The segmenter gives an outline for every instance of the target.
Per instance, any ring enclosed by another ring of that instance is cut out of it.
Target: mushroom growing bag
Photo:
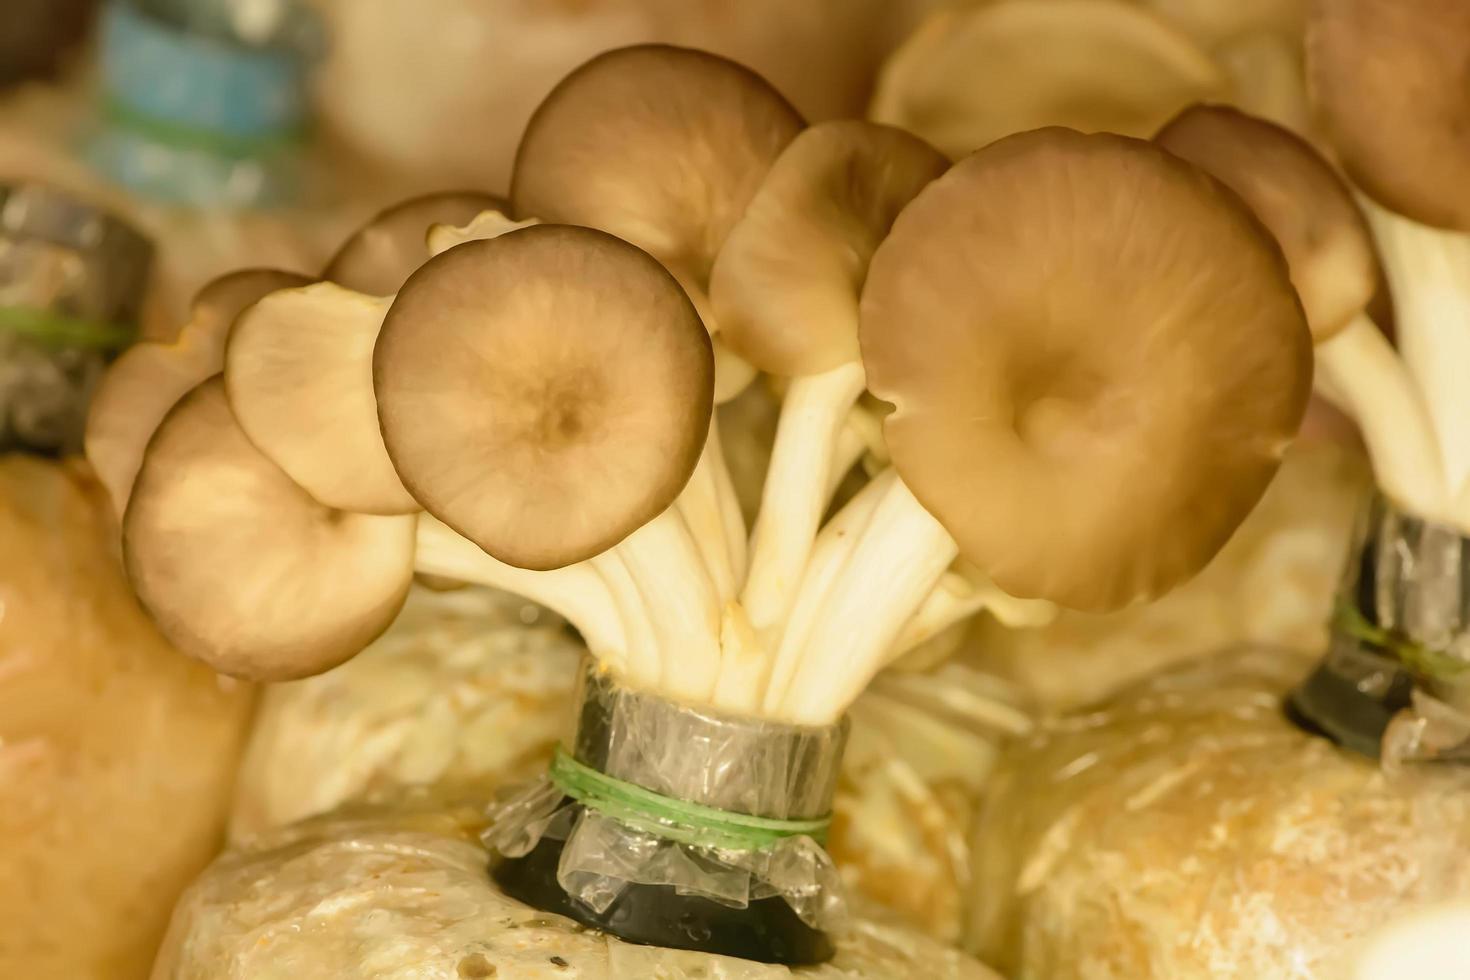
[[[390,806],[354,808],[262,834],[226,853],[198,880],[179,905],[153,975],[154,980],[266,980],[357,975],[367,968],[381,980],[459,980],[478,977],[555,978],[575,976],[596,980],[647,977],[689,978],[717,976],[740,980],[773,980],[789,976],[832,978],[896,978],[922,974],[940,980],[996,980],[993,973],[958,952],[906,930],[859,920],[844,936],[831,963],[794,974],[787,968],[697,953],[629,944],[506,898],[486,877],[487,852],[476,837],[483,825],[483,807],[408,797]]]
[[[1458,767],[1410,765],[1394,771],[1303,731],[1285,717],[1282,700],[1312,667],[1309,657],[1277,649],[1245,647],[1161,673],[1086,711],[1050,721],[1008,753],[993,780],[973,844],[979,876],[967,945],[1011,975],[1062,980],[1199,980],[1230,974],[1268,980],[1336,980],[1349,975],[1362,941],[1379,925],[1438,902],[1470,896],[1470,776]]]
[[[408,790],[430,791],[445,798],[527,782],[543,772],[557,743],[572,735],[579,663],[586,650],[540,610],[533,625],[523,624],[522,613],[533,610],[511,597],[476,587],[440,592],[417,588],[388,632],[352,661],[320,676],[263,688],[235,793],[229,836],[236,842],[354,803],[394,800]],[[1003,734],[1027,731],[1031,719],[1005,684],[954,663],[927,672],[905,671],[883,677],[856,703],[834,803],[834,824],[828,843],[839,872],[864,899],[885,907],[913,928],[949,942],[957,939],[972,868],[966,847],[970,824]]]

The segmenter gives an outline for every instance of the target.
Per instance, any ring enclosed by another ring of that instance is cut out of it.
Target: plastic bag
[[[537,978],[721,978],[725,980],[765,980],[793,975],[789,969],[722,957],[627,944],[510,900],[493,888],[487,873],[488,854],[478,842],[483,803],[456,806],[422,793],[389,807],[352,809],[264,834],[222,856],[194,885],[177,908],[152,978],[158,980],[298,980],[302,978],[371,976],[377,980],[457,980],[492,977]],[[810,978],[911,978],[997,980],[993,973],[961,954],[906,930],[861,921],[842,937],[833,963],[799,972]]]
[[[541,774],[554,744],[570,734],[576,670],[584,649],[546,614],[516,597],[476,587],[440,592],[418,587],[389,631],[351,661],[320,676],[265,688],[242,769],[231,824],[234,840],[331,809],[348,800],[368,800],[412,786],[475,787],[485,792]]]
[[[1306,657],[1268,648],[1243,648],[1151,678],[1098,708],[1050,722],[1012,751],[994,779],[974,843],[981,875],[970,946],[1015,975],[1056,980],[1180,980],[1233,975],[1265,980],[1327,980],[1347,971],[1356,942],[1383,922],[1441,900],[1470,897],[1470,772],[1457,767],[1415,766],[1391,774],[1371,760],[1304,733],[1283,716],[1282,697],[1313,665]]]
[[[251,690],[183,657],[165,643],[136,603],[118,562],[109,504],[101,487],[81,468],[14,454],[0,457],[0,802],[0,974],[7,978],[76,978],[80,980],[131,980],[145,976],[175,897],[217,851],[251,703]]]

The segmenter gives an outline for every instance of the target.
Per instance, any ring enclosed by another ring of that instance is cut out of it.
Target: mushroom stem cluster
[[[509,203],[451,194],[389,210],[338,254],[331,282],[278,284],[239,311],[196,387],[155,424],[123,522],[128,566],[143,601],[178,645],[227,673],[273,680],[336,664],[388,624],[415,573],[509,589],[558,611],[581,632],[595,658],[635,686],[740,713],[819,725],[837,719],[879,670],[985,608],[1011,624],[1043,623],[1059,605],[1097,612],[1159,595],[1203,567],[1261,495],[1302,415],[1310,382],[1310,335],[1281,253],[1240,200],[1198,169],[1147,141],[1047,128],[1002,140],[954,164],[920,139],[892,127],[850,120],[807,126],[763,79],[712,54],[642,45],[599,56],[561,82],[533,117],[521,146]],[[763,373],[785,392],[759,515],[748,537],[714,419],[714,405]],[[838,487],[868,477],[833,513]]]
[[[1422,403],[1425,417],[1413,426],[1400,417],[1404,397],[1385,399],[1383,424],[1408,443],[1430,442],[1443,477],[1438,483],[1425,483],[1437,489],[1442,498],[1426,516],[1451,521],[1470,531],[1470,385],[1470,233],[1428,226],[1368,201],[1365,205],[1394,302],[1401,379],[1406,379],[1413,395]],[[1367,407],[1355,417],[1366,420],[1378,406]],[[1398,463],[1390,457],[1385,465]],[[1469,164],[1464,175],[1470,180]],[[1365,420],[1365,430],[1374,423]]]

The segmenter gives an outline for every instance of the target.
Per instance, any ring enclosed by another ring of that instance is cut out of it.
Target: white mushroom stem
[[[513,592],[554,610],[579,629],[594,655],[621,659],[626,649],[622,618],[609,589],[595,570],[585,562],[552,571],[531,571],[502,563],[430,515],[422,514],[418,520],[415,568],[421,572]]]
[[[1420,388],[1439,446],[1446,480],[1452,497],[1470,476],[1470,363],[1470,235],[1428,227],[1365,201],[1395,302],[1399,346],[1410,373]]]
[[[884,663],[885,666],[938,634],[986,608],[1003,624],[1012,628],[1035,628],[1046,624],[1056,617],[1056,605],[1045,600],[1015,598],[1002,591],[972,564],[962,561],[945,573],[915,614],[908,620]]]
[[[930,709],[930,714],[945,713],[985,730],[1010,737],[1020,737],[1029,734],[1036,727],[1032,714],[1023,707],[1024,701],[1018,692],[996,677],[951,662],[933,673],[920,674],[888,671],[874,682],[872,690],[899,697],[911,705]]]
[[[1362,314],[1341,331],[1316,347],[1318,390],[1357,422],[1370,454],[1379,485],[1387,496],[1413,513],[1442,521],[1449,517],[1449,488],[1444,476],[1434,430],[1420,394],[1399,356],[1373,322]]]
[[[715,337],[712,341],[715,361],[715,404],[723,404],[739,396],[754,380],[759,373],[755,367],[729,349],[719,338]],[[701,307],[701,315],[707,325],[713,321],[705,315],[705,309]]]
[[[824,507],[828,505],[838,488],[856,463],[861,459],[867,448],[866,442],[857,428],[849,423],[843,426],[833,450],[833,459],[827,482]]]
[[[705,447],[690,479],[677,501],[678,510],[686,522],[702,557],[704,566],[722,602],[735,596],[743,579],[746,548],[744,523],[720,443],[716,420],[712,417]]]
[[[631,684],[647,690],[656,687],[661,677],[662,667],[659,641],[642,593],[621,554],[616,548],[589,559],[589,563],[596,571],[608,590],[624,632],[626,653],[622,659],[624,675]]]
[[[864,387],[864,372],[860,362],[852,362],[818,375],[793,379],[782,405],[769,468],[751,544],[749,574],[740,598],[759,636],[772,636],[784,621],[802,577],[827,504],[836,448],[848,414]]]
[[[721,604],[710,579],[703,572],[703,565],[697,546],[677,508],[672,507],[625,538],[615,549],[637,586],[657,639],[661,665],[659,691],[683,700],[708,701],[714,693],[720,669]]]
[[[712,701],[715,706],[728,712],[746,715],[758,714],[760,710],[761,685],[767,673],[768,663],[765,650],[739,602],[726,602],[722,618],[720,641],[721,658],[720,671]]]
[[[839,573],[845,565],[891,484],[896,480],[896,474],[890,469],[868,484],[827,523],[818,536],[805,572],[776,647],[776,655],[763,682],[763,712],[769,716],[777,712],[806,651],[806,640]]]
[[[780,716],[802,723],[827,723],[838,716],[885,663],[906,622],[918,611],[959,551],[948,531],[917,501],[902,480],[895,478],[887,487],[866,528],[835,579],[807,637],[801,663],[782,702]]]
[[[718,426],[718,414],[713,414],[710,421],[711,463],[716,494],[718,499],[726,551],[731,565],[733,583],[728,598],[733,598],[746,579],[748,555],[747,530],[739,499],[723,448]]]

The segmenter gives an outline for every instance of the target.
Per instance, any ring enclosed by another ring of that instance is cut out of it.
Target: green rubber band
[[[132,342],[136,334],[136,329],[129,325],[104,323],[28,307],[0,307],[0,330],[5,330],[59,346],[84,347],[110,351],[123,349]]]
[[[1469,668],[1470,664],[1447,653],[1429,648],[1370,623],[1356,607],[1349,602],[1338,602],[1333,624],[1336,629],[1392,655],[1416,673],[1432,679],[1446,681],[1455,680]]]
[[[159,143],[177,147],[196,149],[235,160],[266,156],[299,145],[304,137],[299,131],[257,136],[239,136],[162,119],[134,109],[115,99],[108,99],[104,104],[104,113],[109,122]]]
[[[806,836],[823,843],[832,818],[786,820],[752,816],[672,798],[608,775],[583,764],[558,746],[549,770],[549,779],[567,796],[589,808],[635,828],[679,843],[727,849],[754,850],[765,848],[788,838]]]

